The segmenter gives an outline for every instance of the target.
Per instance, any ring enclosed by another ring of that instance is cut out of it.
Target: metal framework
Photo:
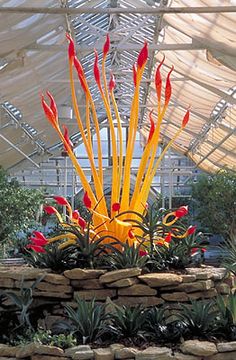
[[[107,67],[111,69],[116,78],[116,96],[124,128],[129,126],[129,109],[133,91],[132,78],[132,65],[136,60],[138,53],[145,39],[149,44],[149,59],[140,90],[140,116],[139,127],[143,139],[148,136],[149,127],[148,114],[156,105],[154,78],[155,66],[165,53],[166,59],[162,75],[166,75],[173,63],[175,67],[172,78],[173,96],[161,131],[163,144],[172,137],[181,122],[183,114],[187,107],[191,106],[191,120],[189,125],[175,144],[174,149],[182,155],[186,155],[195,162],[179,168],[179,177],[185,181],[185,172],[195,174],[195,170],[198,166],[207,171],[216,171],[225,167],[236,168],[236,98],[234,89],[236,82],[236,32],[235,28],[236,8],[230,0],[224,0],[224,6],[218,6],[219,1],[205,0],[196,0],[193,7],[191,0],[42,0],[39,7],[29,0],[25,0],[9,8],[9,0],[0,0],[0,101],[3,105],[1,112],[0,135],[0,164],[7,168],[25,184],[35,186],[31,180],[33,170],[38,179],[53,168],[57,170],[54,181],[45,175],[37,184],[62,187],[65,177],[58,176],[58,169],[65,169],[65,163],[60,158],[61,146],[53,131],[42,118],[38,95],[41,90],[49,89],[54,94],[59,105],[69,107],[71,103],[67,70],[65,31],[70,31],[76,42],[78,54],[85,71],[97,109],[102,131],[107,128],[106,115],[93,78],[92,66],[94,58],[93,49],[97,48],[100,61],[105,37],[108,31],[111,39],[111,50],[107,60]],[[78,147],[81,143],[81,138],[72,118],[64,118],[73,140]],[[154,184],[155,188],[164,187],[160,174],[176,172],[175,163],[174,168],[166,170],[160,169]],[[84,116],[85,104],[82,92],[78,88],[78,98],[82,115]],[[171,187],[168,192],[173,195],[176,189],[181,187],[168,174]],[[4,104],[9,103],[19,109],[20,118]]]

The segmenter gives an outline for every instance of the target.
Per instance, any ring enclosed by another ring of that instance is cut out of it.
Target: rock
[[[135,360],[157,360],[155,359],[162,360],[170,360],[171,358],[171,349],[170,349],[166,347],[148,347],[148,348],[144,350],[137,353],[135,357]]]
[[[176,275],[171,273],[150,273],[148,274],[142,275],[138,277],[140,280],[144,282],[151,287],[159,287],[172,285],[176,285],[181,283],[182,282],[182,278],[180,275]]]
[[[77,346],[74,347],[70,348],[69,348],[64,351],[65,352],[65,356],[72,357],[74,353],[76,353],[78,351],[84,350],[88,351],[89,350],[90,352],[91,348],[91,347],[87,345],[81,345]]]
[[[18,347],[18,349],[16,353],[16,358],[22,358],[29,357],[33,355],[39,354],[40,355],[45,355],[60,356],[58,357],[64,356],[64,351],[61,349],[57,347],[53,346],[43,345],[35,343],[31,343],[29,344],[23,345],[20,347]]]
[[[227,274],[227,270],[224,268],[220,268],[212,267],[212,269],[211,267],[209,271],[211,274],[211,278],[214,282],[215,281],[221,280],[225,278]]]
[[[119,350],[125,347],[123,344],[117,343],[113,343],[115,344],[111,344],[110,347],[111,350],[114,355],[115,353],[116,352],[114,351]]]
[[[119,296],[118,299],[114,300],[113,302],[118,305],[134,306],[140,304],[141,304],[145,307],[154,306],[156,306],[164,303],[164,300],[160,298],[152,296],[147,296],[140,297],[136,296],[132,297],[124,296]]]
[[[0,287],[7,288],[14,288],[14,280],[6,278],[0,278]]]
[[[11,274],[11,275],[13,279],[21,281],[22,279],[25,280],[35,280],[44,275],[50,271],[50,269],[40,269],[27,267],[22,269],[16,269],[18,270]],[[0,277],[1,279],[1,275],[0,273]]]
[[[45,355],[60,356],[64,356],[64,351],[60,348],[59,347],[46,345],[36,344],[35,349],[35,354]]]
[[[63,299],[67,299],[71,298],[72,295],[70,294],[65,293],[61,292],[57,293],[59,292],[44,291],[40,291],[34,290],[33,292],[33,296],[41,297],[58,298]]]
[[[97,300],[106,300],[107,297],[114,298],[116,295],[116,290],[114,289],[100,289],[96,290],[87,290],[75,291],[74,294],[74,298],[78,297],[77,296],[82,299],[89,300],[93,299],[94,298]]]
[[[107,284],[105,285],[109,287],[119,288],[128,287],[138,283],[138,279],[134,277],[132,278],[127,278],[121,279],[111,283]]]
[[[207,341],[192,340],[188,340],[183,342],[180,347],[181,351],[186,354],[190,354],[200,356],[209,356],[213,355],[217,353],[217,349],[215,344],[211,342]]]
[[[219,283],[221,284],[216,285],[216,289],[218,293],[225,295],[226,295],[230,294],[231,290],[230,286],[228,284],[224,283]]]
[[[72,359],[75,360],[89,360],[94,359],[94,353],[92,349],[91,349],[89,345],[81,345],[76,347],[79,349],[73,354],[72,355]]]
[[[232,342],[219,343],[217,344],[217,348],[218,352],[225,352],[236,351],[236,341],[232,341]]]
[[[63,293],[71,293],[72,291],[72,287],[68,285],[59,285],[48,283],[43,281],[39,283],[36,288],[37,289],[44,291],[54,292]]]
[[[236,283],[236,276],[235,276],[231,274],[232,275],[230,275],[224,279],[224,283],[228,284],[230,287],[231,288],[235,287]]]
[[[124,347],[124,348],[116,350],[115,353],[115,359],[125,359],[134,358],[138,352],[138,350],[134,348],[130,348]]]
[[[29,357],[35,353],[34,351],[35,349],[35,345],[37,344],[33,343],[28,343],[30,344],[23,345],[18,347],[18,349],[16,353],[16,358],[22,358]]]
[[[146,285],[142,284],[136,284],[134,285],[126,288],[122,288],[118,290],[118,296],[122,295],[129,296],[150,296],[158,294],[156,293],[158,292],[154,289],[153,289]]]
[[[66,357],[45,355],[33,355],[32,357],[31,355],[31,360],[68,360],[68,358]],[[7,360],[9,359],[4,359]]]
[[[211,272],[206,269],[202,268],[186,268],[187,275],[188,274],[195,275],[197,280],[206,280],[211,278],[212,276]]]
[[[109,348],[101,348],[99,349],[95,349],[93,350],[94,354],[94,359],[97,360],[113,360],[114,358],[114,356],[112,350]]]
[[[196,279],[196,275],[192,274],[193,275],[189,274],[187,275],[181,275],[182,277],[183,283],[185,283],[194,282]]]
[[[100,282],[99,279],[89,279],[85,280],[71,280],[71,283],[72,287],[82,289],[99,289],[103,288],[103,287]]]
[[[69,285],[70,283],[69,279],[62,275],[50,273],[48,274],[46,274],[43,280],[44,281],[52,284],[59,285]]]
[[[202,360],[197,356],[187,354],[189,355],[187,355],[180,353],[175,353],[173,357],[172,356],[172,360]]]
[[[106,272],[105,270],[84,269],[77,268],[73,269],[64,271],[64,276],[67,278],[74,280],[93,279],[98,278],[98,277]]]
[[[164,300],[168,301],[181,302],[185,302],[189,300],[188,295],[184,292],[174,292],[172,293],[165,293],[161,294],[161,296]]]
[[[100,279],[99,279],[102,284],[106,284],[114,282],[119,280],[124,279],[129,277],[130,278],[137,276],[141,274],[141,269],[137,268],[127,268],[129,269],[125,269],[110,271],[100,277]]]
[[[204,281],[198,281],[190,283],[184,283],[180,284],[177,286],[175,288],[176,291],[182,291],[188,293],[199,291],[207,290],[211,289],[214,285],[214,282],[211,280],[208,280]]]
[[[0,344],[0,355],[2,356],[11,357],[15,357],[16,355],[16,353],[18,349],[18,347],[9,346],[4,344]]]
[[[193,293],[189,293],[188,296],[189,300],[206,299],[216,297],[218,294],[215,288],[212,288],[212,289],[205,291],[197,292]]]
[[[18,360],[14,357],[15,358],[11,357],[6,357],[8,358],[0,356],[0,360]]]
[[[209,357],[207,357],[207,360],[235,360],[236,358],[236,351],[231,352],[219,353]]]

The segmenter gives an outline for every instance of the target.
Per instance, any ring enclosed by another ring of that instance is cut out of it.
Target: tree
[[[236,241],[236,172],[228,170],[224,170],[212,175],[202,175],[197,183],[193,184],[192,195],[197,215],[197,220],[199,220],[202,226],[206,227],[206,231],[222,235],[226,238]]]
[[[22,232],[26,232],[30,227],[34,225],[37,219],[37,215],[39,211],[40,205],[44,203],[44,198],[43,194],[40,190],[36,190],[28,189],[21,187],[16,179],[10,180],[6,172],[0,167],[0,243],[8,241],[13,240],[17,233]]]

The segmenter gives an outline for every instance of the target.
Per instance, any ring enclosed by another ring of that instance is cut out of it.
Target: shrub
[[[71,306],[67,305],[65,307],[68,319],[67,321],[59,321],[55,323],[52,329],[54,334],[67,333],[73,333],[76,337],[80,343],[84,344],[93,342],[100,338],[107,330],[106,320],[107,316],[105,313],[105,305],[101,305],[96,303],[94,298],[92,301],[88,302],[77,297],[76,300],[77,304],[77,308],[74,310]]]
[[[186,331],[186,326],[183,322],[176,320],[170,320],[170,315],[168,311],[165,307],[157,308],[159,307],[153,307],[147,311],[147,315],[146,320],[144,325],[145,337],[159,343],[164,343],[169,342],[173,343],[179,341],[180,339]]]
[[[223,254],[225,254],[223,257],[222,266],[223,266],[229,271],[236,275],[236,241],[234,240],[225,240],[225,243],[219,247],[221,248]]]
[[[110,320],[111,324],[109,328],[118,340],[121,339],[131,339],[137,337],[141,335],[142,327],[145,322],[146,318],[146,313],[142,306],[140,305],[132,307],[128,307],[123,305],[124,306],[114,306],[115,310],[112,314]]]
[[[236,340],[236,293],[231,293],[228,297],[224,299],[220,294],[216,299],[215,303],[216,307],[216,311],[218,312],[217,318],[216,329],[215,333],[219,336],[219,335],[231,340]]]
[[[40,344],[54,346],[59,347],[63,349],[69,348],[75,346],[77,342],[73,334],[65,334],[53,335],[51,331],[47,330],[39,329],[33,336],[33,341],[38,343]]]
[[[183,324],[187,328],[186,334],[191,337],[193,336],[204,337],[209,338],[210,336],[214,332],[217,313],[213,305],[213,302],[209,301],[208,302],[204,301],[192,301],[191,306],[182,304],[181,305],[180,313],[177,314],[177,317],[181,320]]]

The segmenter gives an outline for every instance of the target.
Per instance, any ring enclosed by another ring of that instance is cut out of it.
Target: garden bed
[[[34,343],[31,343],[24,346],[18,346],[12,347],[0,344],[0,348],[1,360],[13,360],[17,359],[28,360],[91,360],[113,360],[118,359],[141,360],[214,360],[235,360],[236,356],[236,342],[219,343],[217,344],[207,341],[189,340],[183,342],[178,350],[174,350],[165,346],[161,347],[148,347],[143,350],[137,349],[137,348],[125,347],[121,344],[113,344],[106,348],[101,348],[93,349],[88,345],[82,345],[64,350],[58,347],[42,345]]]

